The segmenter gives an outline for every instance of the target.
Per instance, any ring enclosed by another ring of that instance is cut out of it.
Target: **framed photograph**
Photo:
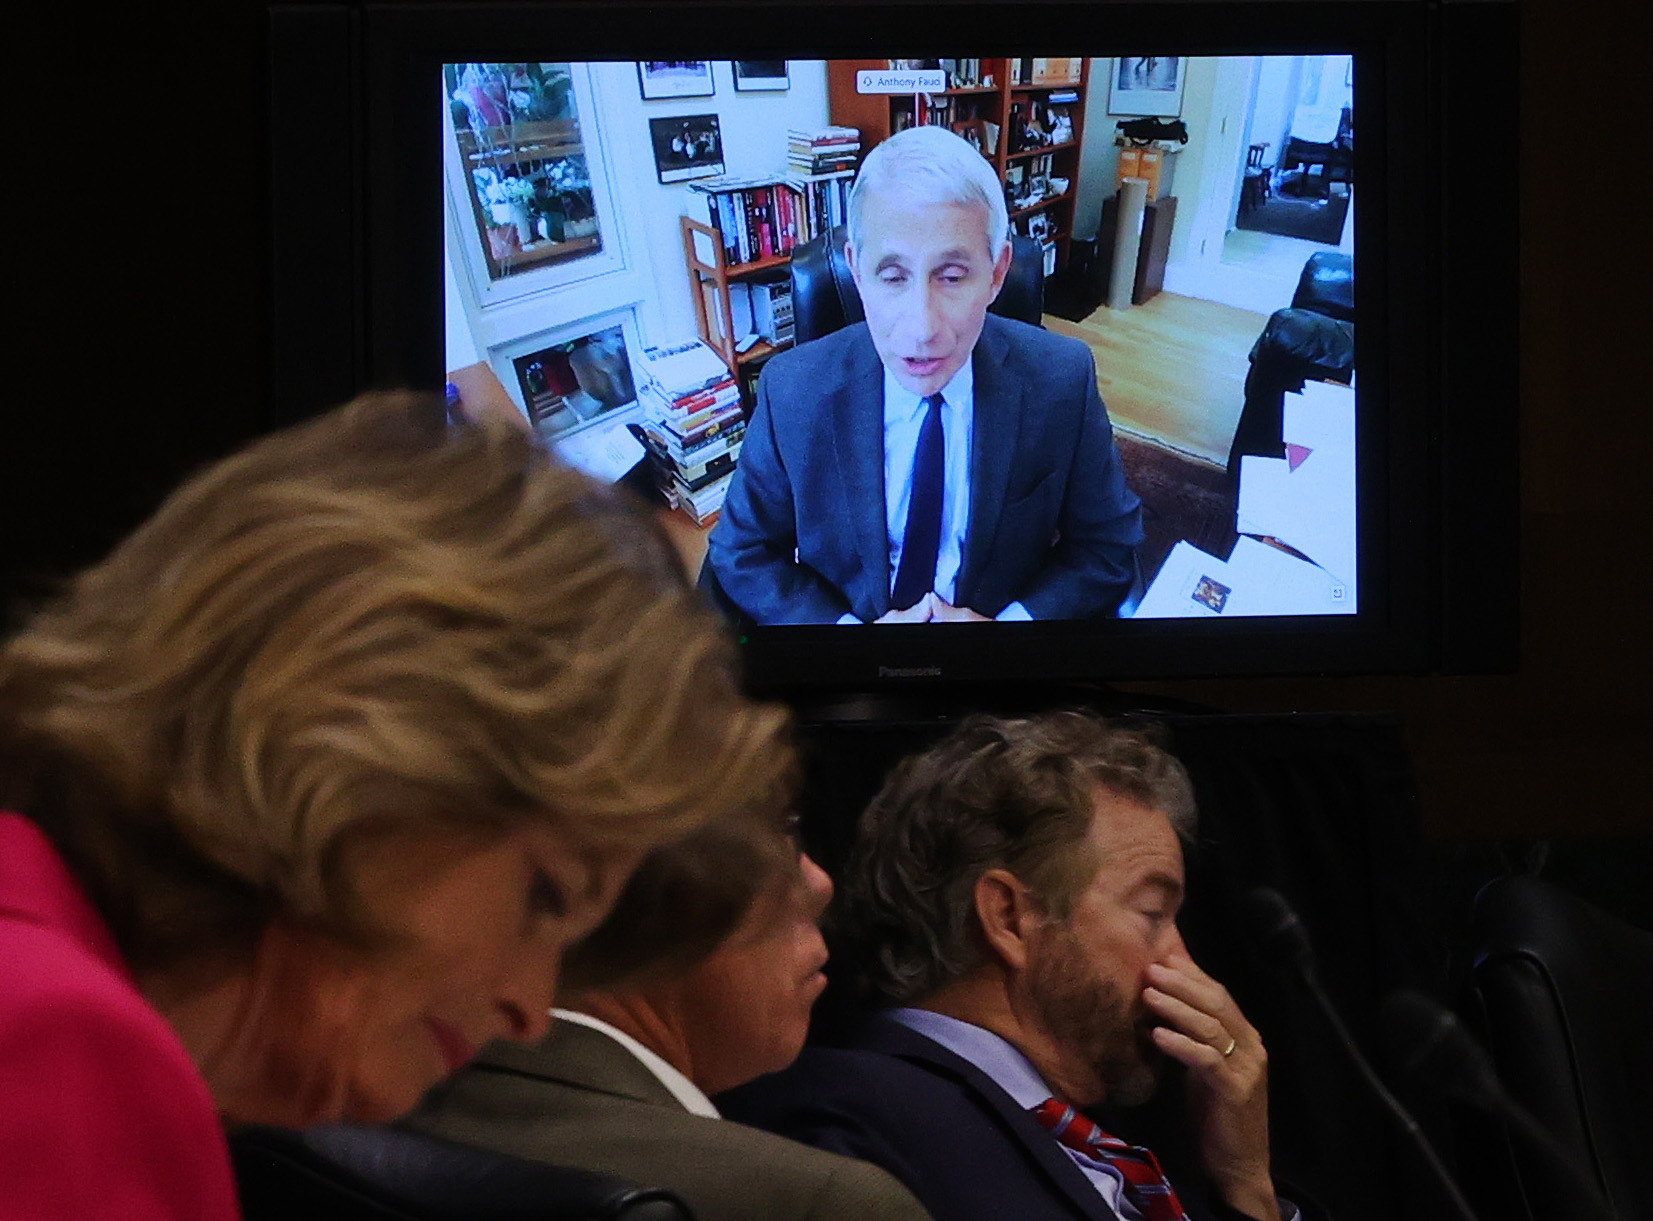
[[[650,135],[659,182],[669,184],[716,176],[724,172],[723,150],[718,116],[714,114],[650,118]]]
[[[715,93],[711,61],[644,61],[637,64],[642,98],[648,100],[711,96]]]
[[[1114,60],[1114,71],[1109,83],[1108,113],[1112,115],[1151,117],[1180,117],[1186,70],[1186,58],[1161,56],[1121,56]]]
[[[551,344],[511,359],[524,405],[533,427],[550,442],[591,424],[608,413],[632,405],[636,397],[626,341],[621,325],[616,325]]]
[[[783,91],[789,89],[788,61],[732,60],[735,90],[740,92],[761,91]]]

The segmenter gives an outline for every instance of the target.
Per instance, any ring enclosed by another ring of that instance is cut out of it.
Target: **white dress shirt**
[[[551,1011],[554,1020],[571,1022],[607,1035],[636,1057],[690,1113],[707,1118],[721,1118],[720,1113],[704,1092],[683,1074],[659,1055],[625,1032],[597,1018],[575,1011],[556,1008]]]

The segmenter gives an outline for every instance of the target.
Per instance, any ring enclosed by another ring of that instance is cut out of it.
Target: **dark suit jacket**
[[[561,1021],[538,1047],[493,1044],[477,1062],[431,1093],[404,1125],[441,1137],[511,1155],[612,1174],[638,1184],[669,1189],[688,1203],[698,1221],[842,1221],[927,1221],[927,1216],[908,1191],[876,1167],[811,1148],[731,1121],[690,1114],[633,1054],[605,1033]]]
[[[1089,617],[1114,612],[1134,577],[1134,550],[1142,538],[1140,501],[1126,485],[1088,347],[1076,340],[989,313],[973,355],[974,401],[970,513],[955,602],[990,617],[1019,600],[1036,619]],[[760,379],[757,403],[719,521],[709,535],[708,566],[723,592],[758,623],[832,623],[847,611],[868,622],[889,611],[890,574],[883,461],[883,368],[865,324],[861,322],[771,358]]]
[[[825,1149],[866,1159],[884,1167],[909,1187],[937,1221],[1039,1221],[1117,1221],[1103,1198],[1053,1137],[981,1070],[932,1040],[884,1017],[873,1018],[849,1049],[808,1048],[793,1066],[721,1096],[717,1103],[729,1116]],[[1210,1198],[1199,1183],[1176,1181],[1177,1191],[1193,1221],[1239,1221],[1245,1216]]]

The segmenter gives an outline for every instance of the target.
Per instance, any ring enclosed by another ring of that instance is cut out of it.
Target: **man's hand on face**
[[[939,599],[932,593],[927,594],[911,607],[903,610],[894,608],[873,622],[879,624],[929,623],[934,617],[933,606]]]
[[[1223,986],[1209,976],[1179,946],[1160,964],[1149,965],[1144,1001],[1162,1023],[1151,1034],[1160,1051],[1186,1065],[1190,1109],[1205,1171],[1228,1204],[1260,1221],[1278,1221],[1279,1213],[1270,1173],[1267,1089],[1267,1057],[1263,1042]]]
[[[933,606],[932,620],[939,622],[991,622],[992,620],[968,608],[954,606],[941,599],[939,595],[930,594]]]

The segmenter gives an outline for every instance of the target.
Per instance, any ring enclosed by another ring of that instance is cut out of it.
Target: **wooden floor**
[[[1162,292],[1141,306],[1116,311],[1103,306],[1079,323],[1045,315],[1045,328],[1086,341],[1095,354],[1101,393],[1114,425],[1219,465],[1225,464],[1242,405],[1248,352],[1267,320],[1266,315],[1212,302]]]

